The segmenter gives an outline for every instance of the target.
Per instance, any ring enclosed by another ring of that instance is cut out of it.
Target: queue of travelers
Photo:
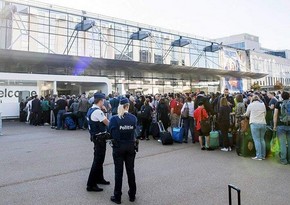
[[[251,159],[259,161],[265,160],[267,156],[267,143],[264,138],[268,127],[277,133],[280,146],[279,160],[282,165],[290,164],[290,108],[289,93],[284,91],[279,96],[274,92],[248,92],[231,94],[227,88],[221,93],[207,95],[202,91],[196,93],[160,94],[143,96],[139,92],[136,96],[132,95],[120,96],[117,92],[106,97],[103,93],[97,92],[92,97],[85,94],[78,96],[48,96],[44,97],[33,96],[20,104],[20,119],[34,126],[45,125],[51,125],[51,128],[58,130],[71,127],[69,119],[80,129],[89,130],[91,140],[94,144],[94,154],[92,166],[88,178],[86,190],[90,192],[100,192],[104,190],[98,185],[110,185],[110,182],[105,179],[103,166],[106,153],[106,142],[110,138],[114,163],[115,183],[113,194],[110,199],[114,203],[121,204],[123,175],[125,163],[129,188],[128,193],[129,201],[134,202],[136,198],[137,187],[134,168],[136,153],[138,149],[138,140],[150,140],[150,135],[156,140],[156,124],[162,123],[165,129],[172,133],[174,128],[178,127],[182,128],[183,143],[188,143],[189,133],[193,143],[199,142],[200,149],[210,151],[214,150],[211,146],[211,131],[220,130],[221,151],[228,152],[232,151],[234,144],[228,139],[237,129],[241,133],[243,119],[248,117],[251,136],[254,142],[255,156]],[[209,122],[211,128],[205,129]]]
[[[128,94],[125,96],[121,96],[117,93],[108,95],[104,101],[104,105],[102,109],[108,119],[118,114],[118,108],[121,97],[126,97],[129,103],[128,112],[138,118],[137,125],[138,133],[136,137],[141,140],[150,140],[150,136],[154,136],[154,123],[161,121],[165,129],[172,133],[172,129],[180,126],[184,128],[184,136],[183,143],[187,143],[190,135],[192,143],[199,142],[201,150],[211,150],[209,139],[209,132],[203,133],[201,129],[201,121],[215,115],[216,121],[213,126],[215,130],[219,130],[221,137],[221,151],[231,151],[233,148],[233,144],[229,139],[229,133],[234,130],[237,130],[243,117],[248,117],[251,131],[256,151],[256,156],[252,159],[259,160],[264,160],[266,157],[266,147],[264,138],[267,127],[277,131],[277,135],[280,141],[281,153],[281,163],[286,164],[290,162],[290,154],[288,144],[290,141],[290,130],[287,119],[282,119],[287,113],[287,103],[289,100],[289,93],[284,91],[279,93],[263,91],[259,92],[250,91],[243,93],[230,93],[227,88],[221,93],[212,94],[207,95],[202,91],[195,93],[188,93],[144,95],[138,93],[135,95]],[[84,93],[79,96],[50,96],[40,97],[36,95],[28,99],[20,104],[20,109],[22,113],[22,120],[34,126],[45,125],[50,125],[52,129],[60,130],[66,128],[66,123],[64,119],[67,115],[71,116],[77,129],[87,130],[88,126],[86,116],[89,109],[92,105],[94,101],[93,97],[88,96]],[[184,113],[189,113],[185,116],[184,117]]]

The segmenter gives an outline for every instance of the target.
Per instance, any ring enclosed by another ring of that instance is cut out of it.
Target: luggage
[[[210,143],[209,147],[214,148],[219,148],[219,132],[215,130],[212,130],[210,133]]]
[[[255,157],[256,153],[253,139],[252,138],[250,129],[249,129],[245,132],[239,131],[238,136],[237,134],[236,147],[236,151],[239,156],[248,157]]]
[[[210,145],[207,147],[214,148],[219,148],[219,143],[220,145],[219,138],[219,132],[215,130],[215,125],[214,127],[216,119],[217,118],[213,117],[212,128],[212,130],[210,132]]]
[[[68,130],[76,130],[76,125],[74,121],[71,116],[66,116],[65,119],[65,124]]]
[[[163,145],[171,145],[173,144],[173,140],[171,134],[167,131],[165,130],[162,122],[160,121],[156,124],[158,124],[159,130],[160,132],[159,133],[160,139]]]
[[[159,127],[157,122],[155,123],[151,123],[151,133],[154,139],[157,140],[159,137],[160,132]]]
[[[268,127],[267,128],[267,129],[265,133],[265,137],[264,137],[266,145],[266,156],[272,155],[271,154],[271,146],[270,144],[273,136],[273,132],[272,128]]]
[[[230,184],[228,185],[229,199],[229,205],[232,205],[232,192],[231,192],[233,188],[237,193],[237,197],[238,203],[237,201],[238,205],[241,205],[241,190],[238,188]]]
[[[233,135],[230,131],[228,134],[228,136],[229,146],[232,147],[233,147]]]
[[[184,142],[183,141],[184,129],[182,125],[183,124],[181,118],[179,121],[179,127],[174,127],[172,131],[172,136],[174,141],[180,143]]]

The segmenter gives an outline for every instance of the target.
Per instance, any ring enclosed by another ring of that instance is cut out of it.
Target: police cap
[[[94,99],[105,99],[106,98],[104,93],[96,92],[94,95]]]
[[[121,100],[120,98],[120,103],[121,105],[128,104],[129,104],[129,99],[127,98],[122,98]]]

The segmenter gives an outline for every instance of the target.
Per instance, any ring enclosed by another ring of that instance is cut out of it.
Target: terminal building
[[[83,11],[35,2],[15,0],[0,0],[0,96],[1,108],[7,101],[5,91],[9,90],[14,92],[15,104],[23,91],[29,91],[30,95],[34,91],[40,95],[55,94],[64,94],[68,95],[93,92],[99,89],[107,94],[116,91],[122,94],[140,92],[146,94],[176,92],[189,92],[201,90],[208,92],[217,92],[226,87],[233,92],[241,92],[249,89],[253,82],[257,82],[262,86],[271,88],[278,80],[288,86],[290,78],[290,60],[249,48],[241,43],[241,47],[180,32]],[[253,38],[253,43],[257,39]]]

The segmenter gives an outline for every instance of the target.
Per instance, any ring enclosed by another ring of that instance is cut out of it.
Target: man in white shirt
[[[184,112],[184,111],[188,110],[188,117],[183,117],[183,122],[185,130],[184,134],[184,138],[183,142],[186,143],[188,143],[188,134],[189,130],[190,130],[192,138],[192,143],[195,143],[194,136],[194,117],[193,119],[194,111],[194,103],[191,98],[192,97],[188,97],[187,99],[186,97],[186,102],[184,103],[182,108],[181,111],[182,115]]]
[[[88,124],[89,131],[91,136],[91,140],[94,144],[94,158],[87,184],[87,191],[92,191],[99,192],[104,190],[99,188],[97,184],[108,185],[111,183],[104,179],[103,170],[103,164],[105,159],[106,149],[106,139],[102,138],[100,134],[106,133],[109,122],[102,110],[104,103],[105,95],[102,93],[94,93],[94,104],[89,110],[87,114]]]

